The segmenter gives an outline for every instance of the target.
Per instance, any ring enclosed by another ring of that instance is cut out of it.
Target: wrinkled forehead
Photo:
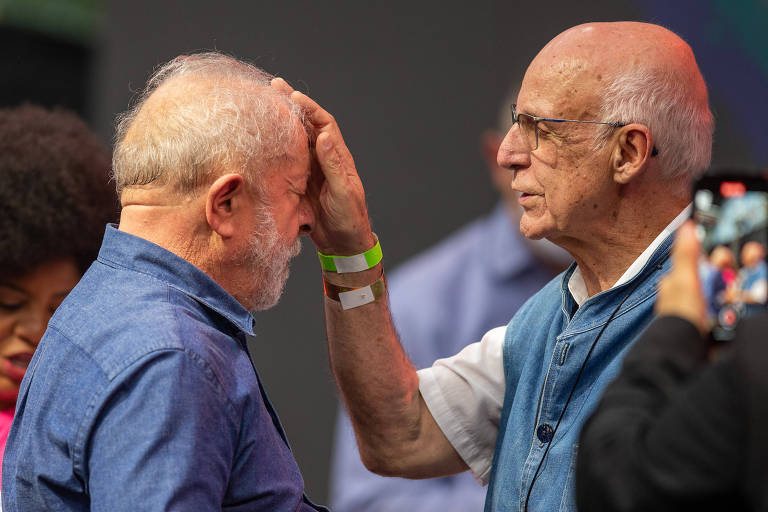
[[[546,52],[546,47],[532,62],[525,74],[518,97],[518,111],[546,117],[570,118],[579,119],[586,115],[594,115],[598,111],[606,77],[601,63],[587,57],[560,52]]]

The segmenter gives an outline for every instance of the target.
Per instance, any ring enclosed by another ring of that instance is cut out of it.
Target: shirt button
[[[554,432],[552,427],[548,424],[541,424],[537,429],[536,434],[539,440],[543,443],[548,443],[551,441]]]

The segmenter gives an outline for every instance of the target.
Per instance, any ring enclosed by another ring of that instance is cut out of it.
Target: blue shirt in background
[[[519,232],[519,227],[502,205],[498,205],[492,214],[472,222],[434,247],[409,260],[387,277],[392,316],[402,344],[416,368],[430,367],[436,359],[456,354],[468,344],[478,341],[490,329],[507,324],[519,307],[554,276],[554,272],[544,267],[535,260]],[[410,510],[422,512],[462,512],[482,510],[487,489],[479,485],[468,472],[446,478],[419,480],[380,477],[368,471],[361,462],[348,417],[342,407],[337,423],[331,480],[332,505],[339,512],[380,512]]]
[[[8,440],[3,463],[2,496],[4,512],[52,510],[131,511],[323,511],[303,495],[303,481],[278,419],[260,383],[246,348],[246,334],[253,334],[253,316],[227,292],[198,268],[159,246],[108,226],[99,257],[53,316],[22,383],[14,422]]]

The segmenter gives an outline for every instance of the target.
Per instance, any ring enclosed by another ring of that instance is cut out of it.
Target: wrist
[[[322,275],[323,280],[333,285],[347,287],[358,287],[367,285],[373,282],[381,276],[383,272],[383,265],[380,263],[364,271],[351,273],[340,273],[323,270]]]
[[[328,252],[318,249],[318,256],[322,269],[327,272],[348,273],[355,273],[364,271],[374,267],[380,263],[382,259],[382,253],[380,244],[375,233],[369,232],[370,243],[366,245],[366,249],[359,252],[348,255],[332,252]]]
[[[379,268],[379,273],[374,277],[370,278],[366,284],[362,285],[358,284],[338,285],[331,282],[324,277],[323,281],[324,287],[324,292],[327,298],[340,304],[341,308],[345,310],[356,308],[376,301],[386,296],[386,281],[384,276],[383,269]],[[370,275],[370,272],[366,272],[365,275]]]
[[[317,245],[318,252],[329,255],[344,256],[349,256],[365,252],[374,247],[378,240],[375,234],[369,228],[366,233],[360,236],[353,237],[349,239],[341,241],[337,241],[332,245]]]

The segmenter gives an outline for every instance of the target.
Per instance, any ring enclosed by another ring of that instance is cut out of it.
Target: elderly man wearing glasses
[[[506,326],[494,329],[452,358],[437,361],[431,368],[416,372],[401,349],[390,319],[380,258],[366,253],[381,254],[367,217],[362,185],[333,118],[297,91],[292,96],[306,106],[317,137],[316,154],[326,182],[313,190],[319,227],[311,235],[324,259],[325,302],[331,363],[353,421],[363,462],[374,472],[420,479],[470,470],[479,482],[489,484],[485,510],[574,510],[573,485],[579,431],[609,381],[617,374],[623,355],[652,318],[656,284],[667,268],[672,234],[688,215],[690,181],[709,166],[713,127],[706,87],[690,47],[673,33],[657,25],[623,22],[586,24],[564,31],[544,47],[528,68],[513,112],[514,122],[498,151],[498,163],[512,172],[512,188],[520,193],[522,234],[531,238],[545,237],[569,251],[576,263],[531,298]]]

